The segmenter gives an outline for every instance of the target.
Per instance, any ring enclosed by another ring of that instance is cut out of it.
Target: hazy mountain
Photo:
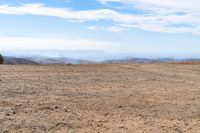
[[[53,58],[47,57],[34,57],[30,58],[31,57],[27,58],[41,64],[87,64],[94,63],[94,62],[86,60],[81,60],[69,58],[63,57],[53,57],[55,58],[51,57]]]
[[[150,56],[145,55],[145,57],[143,58],[138,58],[139,55],[129,54],[119,54],[115,53],[115,54],[111,53],[107,53],[103,51],[89,50],[78,50],[74,51],[56,50],[17,50],[13,51],[1,51],[2,54],[7,57],[6,58],[5,63],[8,64],[84,64],[105,63],[122,63],[120,64],[127,63],[147,63],[168,62],[174,62],[195,61],[200,61],[199,59],[183,59],[163,58],[153,58]],[[150,58],[145,58],[146,56]]]
[[[95,63],[95,62],[84,60],[79,60],[67,58],[63,57],[64,58],[52,58],[36,57],[32,58],[28,57],[21,58],[17,57],[12,57],[4,56],[4,64],[30,64],[28,65],[33,64],[31,65],[38,64],[91,64]]]
[[[36,64],[40,64],[38,63],[33,61],[25,58],[21,58],[11,57],[5,57],[4,55],[4,64],[13,64],[11,65],[18,64],[30,64],[28,65],[33,64],[31,65]]]
[[[8,56],[4,57],[4,64],[39,64],[119,64],[136,63],[151,63],[168,62],[199,62],[200,60],[198,59],[178,59],[162,58],[156,59],[138,58],[128,58],[113,60],[106,60],[101,62],[97,62],[85,60],[81,60],[69,58],[63,57],[48,58],[44,57],[26,57],[22,58],[14,57],[6,57]]]
[[[155,59],[140,58],[126,58],[124,59],[111,60],[107,60],[102,63],[120,64],[133,63],[155,63],[160,61]]]
[[[200,62],[200,59],[179,59],[163,58],[152,59],[144,58],[129,58],[131,57],[127,58],[114,60],[108,60],[101,62],[104,63],[119,64],[134,63],[154,63],[169,62]]]
[[[130,56],[137,56],[135,55],[126,54],[112,53],[108,53],[103,51],[93,50],[74,50],[70,51],[64,50],[14,50],[12,51],[1,51],[2,54],[6,56],[23,57],[39,57],[56,58],[60,58],[64,57],[73,59],[86,60],[95,61],[100,62],[106,60],[117,59],[124,58]]]

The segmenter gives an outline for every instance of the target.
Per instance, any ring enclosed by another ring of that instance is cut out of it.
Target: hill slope
[[[4,64],[12,64],[12,65],[16,64],[14,65],[19,64],[30,64],[28,65],[40,64],[36,62],[25,58],[21,58],[11,57],[4,57]]]

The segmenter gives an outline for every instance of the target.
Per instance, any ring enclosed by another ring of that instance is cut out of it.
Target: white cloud
[[[134,15],[135,21],[136,22],[132,21],[129,25],[123,23],[122,25],[125,26],[129,27],[138,28],[145,30],[157,32],[178,33],[187,33],[200,34],[200,1],[198,0],[96,0],[103,4],[108,4],[111,2],[115,2],[127,5],[123,7],[129,7],[129,9],[133,9],[132,12],[133,15],[135,10],[142,12],[142,13],[135,15]]]
[[[112,10],[108,9],[88,10],[83,10],[79,11],[62,8],[49,7],[43,4],[26,4],[19,6],[0,5],[0,13],[3,14],[26,15],[36,15],[51,16],[63,18],[75,22],[96,21],[105,20],[109,20],[113,22],[113,25],[121,25],[117,27],[116,26],[108,27],[106,30],[104,27],[104,30],[115,32],[120,32],[127,28],[137,28],[149,31],[157,32],[178,33],[187,33],[200,34],[200,1],[194,0],[165,0],[161,1],[157,0],[97,0],[103,3],[116,2],[120,2],[124,4],[128,4],[132,6],[132,8],[136,8],[141,11],[145,10],[149,12],[142,14],[137,14],[133,11],[128,14],[122,13]],[[89,29],[97,30],[96,27],[89,27]]]
[[[200,11],[200,1],[198,0],[96,0],[104,4],[106,4],[110,2],[118,2],[120,3],[132,5],[132,6],[142,8],[146,8],[151,9],[156,8],[169,10],[169,9],[185,11]]]
[[[43,4],[25,4],[21,6],[16,6],[0,5],[0,13],[5,14],[25,15],[29,14],[32,15],[37,15],[52,16],[59,17],[75,21],[81,21],[79,22],[94,20],[98,21],[99,20],[104,19],[111,20],[117,22],[128,22],[129,19],[133,19],[131,15],[121,14],[114,11],[108,9],[90,10],[78,11],[74,11],[69,9],[61,8],[48,7]]]
[[[115,26],[110,26],[112,27],[107,27],[107,31],[118,33],[120,33],[126,31],[127,29],[123,27]]]
[[[55,38],[47,38],[21,37],[0,37],[0,42],[3,42],[1,43],[0,44],[0,50],[6,50],[25,49],[50,49],[75,50],[79,49],[80,50],[102,50],[109,51],[107,52],[114,50],[110,48],[112,48],[113,44],[110,42],[95,40],[77,39],[73,39]]]
[[[126,28],[126,26],[109,26],[105,27],[101,26],[90,26],[86,28],[93,31],[105,31],[117,33],[121,33],[128,30],[130,28]]]

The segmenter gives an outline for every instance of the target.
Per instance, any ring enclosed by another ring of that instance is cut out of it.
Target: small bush
[[[0,54],[0,64],[3,64],[4,60],[3,56]]]

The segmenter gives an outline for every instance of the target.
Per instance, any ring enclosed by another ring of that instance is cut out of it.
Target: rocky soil
[[[164,63],[162,64],[122,64],[112,65],[108,64],[104,65],[59,65],[41,66],[37,65],[33,66],[13,65],[9,66],[5,65],[0,66],[0,133],[54,133],[124,133],[200,133],[200,63]]]

